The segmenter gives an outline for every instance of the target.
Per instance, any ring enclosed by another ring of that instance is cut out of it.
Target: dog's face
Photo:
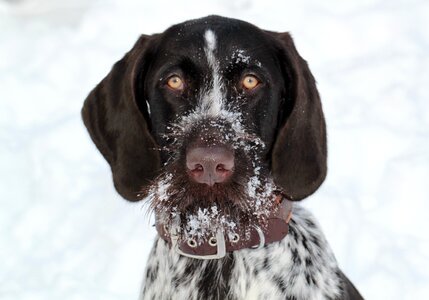
[[[83,117],[92,138],[111,166],[117,191],[130,200],[137,200],[149,195],[153,207],[167,223],[174,216],[180,216],[190,232],[201,232],[202,224],[233,229],[238,224],[246,225],[261,221],[273,208],[275,194],[281,193],[292,200],[299,200],[314,192],[322,182],[326,173],[326,147],[325,126],[319,98],[314,81],[305,61],[298,54],[289,35],[264,31],[246,22],[218,17],[209,17],[173,26],[161,34],[141,37],[132,50],[115,65],[111,73],[94,89],[85,102]]]
[[[285,97],[285,79],[279,58],[273,46],[273,37],[247,23],[221,19],[212,19],[212,26],[202,21],[180,24],[169,29],[159,38],[156,54],[145,77],[140,79],[143,96],[150,106],[152,131],[159,144],[165,143],[161,135],[167,132],[167,127],[172,123],[177,123],[180,116],[188,115],[192,112],[199,120],[204,116],[210,116],[215,119],[220,117],[226,112],[240,114],[244,126],[263,140],[269,149],[274,140],[280,103]]]

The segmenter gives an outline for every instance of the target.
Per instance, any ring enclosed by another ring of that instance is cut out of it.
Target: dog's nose
[[[221,146],[216,147],[197,147],[189,149],[186,155],[186,164],[191,178],[200,183],[204,183],[212,187],[216,183],[220,183],[225,181],[230,177],[233,172],[234,166],[234,154],[232,150]]]

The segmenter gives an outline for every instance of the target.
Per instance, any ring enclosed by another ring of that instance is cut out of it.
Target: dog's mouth
[[[186,131],[174,129],[175,148],[181,149],[165,164],[164,171],[154,182],[150,188],[149,193],[150,206],[155,212],[157,220],[169,227],[174,220],[180,219],[180,233],[186,237],[200,241],[219,229],[229,236],[246,233],[252,224],[263,228],[266,219],[273,210],[277,190],[268,172],[268,167],[261,159],[261,151],[263,144],[257,137],[242,130],[238,131],[236,124],[232,124],[226,120],[220,120],[216,119],[197,122]]]

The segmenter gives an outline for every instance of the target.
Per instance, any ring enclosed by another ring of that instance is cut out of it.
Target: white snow
[[[239,49],[232,53],[232,59],[234,63],[243,63],[248,64],[250,61],[250,56],[243,54],[245,53],[244,50],[240,49]]]
[[[300,54],[309,62],[321,93],[329,134],[329,170],[327,180],[319,191],[304,202],[320,222],[342,268],[367,299],[425,299],[429,293],[429,188],[429,55],[429,2],[424,0],[296,1],[225,0],[204,2],[193,0],[184,2],[123,0],[87,1],[22,0],[18,1],[1,0],[0,8],[0,299],[136,299],[145,264],[155,233],[140,203],[128,203],[115,194],[109,167],[90,140],[78,115],[84,98],[133,44],[140,33],[156,33],[179,21],[211,14],[218,14],[244,19],[270,31],[291,31]]]
[[[151,199],[155,197],[156,197],[158,201],[162,202],[168,200],[169,196],[168,191],[170,187],[170,183],[173,176],[173,174],[169,173],[168,173],[161,177],[157,183],[153,185],[149,192],[147,197],[145,200]]]

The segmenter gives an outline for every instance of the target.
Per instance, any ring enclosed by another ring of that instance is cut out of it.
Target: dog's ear
[[[326,128],[320,98],[316,86],[315,80],[306,62],[297,51],[289,33],[276,33],[270,32],[280,44],[279,54],[285,85],[285,94],[280,107],[278,130],[272,152],[272,171],[275,182],[291,200],[300,200],[315,192],[325,179],[327,170],[327,159]]]
[[[119,194],[127,200],[134,201],[142,199],[145,195],[140,192],[147,189],[143,188],[155,177],[160,167],[160,159],[156,144],[149,131],[150,122],[148,112],[145,103],[145,99],[136,99],[136,89],[144,85],[136,81],[142,79],[142,73],[146,72],[149,63],[148,59],[150,47],[156,37],[142,35],[132,49],[119,61],[115,64],[110,72],[90,93],[86,99],[82,111],[82,117],[85,125],[88,130],[93,141],[99,150],[110,165],[113,176],[114,185]],[[138,101],[143,102],[142,106]],[[139,95],[143,95],[140,90]]]

